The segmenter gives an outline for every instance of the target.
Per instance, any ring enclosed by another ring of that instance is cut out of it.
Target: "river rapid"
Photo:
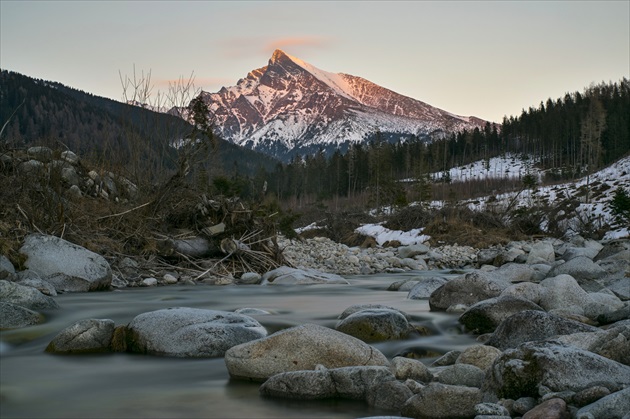
[[[427,300],[408,300],[406,292],[387,291],[388,286],[393,282],[420,275],[450,276],[444,272],[432,271],[400,274],[385,274],[346,277],[351,285],[277,286],[237,285],[224,286],[200,285],[130,288],[105,292],[61,294],[55,297],[61,309],[46,312],[46,321],[42,325],[0,332],[0,417],[5,418],[255,418],[306,417],[349,418],[393,414],[368,407],[364,402],[333,400],[306,402],[259,397],[259,383],[230,380],[223,358],[183,359],[121,353],[112,354],[63,356],[44,353],[45,348],[58,332],[77,321],[90,318],[111,319],[118,325],[127,325],[137,314],[169,307],[187,307],[231,311],[246,307],[262,309],[272,314],[253,316],[271,333],[285,328],[308,323],[334,328],[340,313],[349,306],[357,304],[381,304],[397,308],[410,315],[414,324],[424,326],[431,331],[431,336],[416,336],[406,340],[373,344],[390,359],[399,354],[414,352],[427,364],[441,354],[454,349],[462,350],[476,343],[473,336],[462,334],[456,315],[430,312]]]

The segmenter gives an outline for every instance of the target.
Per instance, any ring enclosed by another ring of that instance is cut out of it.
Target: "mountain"
[[[266,66],[251,71],[245,78],[238,80],[236,86],[222,88],[216,93],[201,92],[220,136],[228,141],[281,158],[286,161],[296,154],[309,154],[323,148],[330,151],[340,147],[343,151],[352,143],[368,141],[379,131],[383,139],[393,141],[415,137],[425,139],[438,138],[457,131],[485,126],[486,121],[473,117],[458,116],[425,103],[396,93],[360,77],[339,73],[330,73],[289,55],[280,50],[276,50]]]

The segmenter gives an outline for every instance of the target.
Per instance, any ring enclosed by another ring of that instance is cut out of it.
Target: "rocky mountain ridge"
[[[428,139],[442,137],[452,132],[484,126],[486,121],[473,117],[459,116],[389,90],[365,79],[347,74],[323,71],[280,50],[276,50],[266,66],[251,71],[234,86],[224,87],[215,93],[203,92],[201,94],[210,111],[210,116],[217,128],[217,134],[228,141],[287,160],[294,154],[308,154],[322,148],[329,152],[338,148],[347,149],[348,144],[367,141],[380,132],[384,140],[397,140],[415,137]]]

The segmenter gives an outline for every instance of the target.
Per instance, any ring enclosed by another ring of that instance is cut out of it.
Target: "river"
[[[430,312],[427,300],[408,300],[405,292],[386,291],[392,282],[413,276],[444,274],[435,271],[422,273],[388,274],[347,277],[351,285],[275,286],[215,286],[209,285],[132,288],[105,292],[60,294],[56,297],[60,310],[46,312],[46,322],[41,325],[0,332],[0,418],[273,418],[306,417],[349,418],[393,414],[368,407],[364,402],[333,400],[309,402],[264,398],[258,395],[259,384],[230,379],[223,358],[199,359],[182,359],[123,353],[67,356],[46,354],[44,349],[57,333],[78,320],[93,318],[113,319],[117,325],[128,324],[137,314],[169,307],[187,307],[231,311],[239,308],[250,307],[266,310],[270,315],[253,316],[271,333],[292,326],[308,323],[334,328],[339,314],[353,304],[383,304],[402,310],[411,316],[414,324],[424,325],[433,331],[432,335],[405,340],[373,344],[389,358],[404,352],[424,353],[423,362],[429,362],[439,355],[453,349],[463,349],[476,343],[473,336],[462,334],[455,315]]]

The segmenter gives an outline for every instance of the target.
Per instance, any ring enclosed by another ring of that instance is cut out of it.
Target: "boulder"
[[[437,372],[435,376],[435,381],[445,384],[480,388],[483,382],[485,374],[483,370],[473,365],[461,363],[457,363],[453,365],[445,367]]]
[[[107,319],[88,319],[79,321],[60,332],[49,344],[46,349],[46,352],[64,354],[90,353],[107,352],[111,350],[110,346],[114,334],[115,324],[113,320]]]
[[[430,277],[428,278],[424,278],[418,281],[409,291],[407,297],[409,299],[415,300],[418,299],[428,299],[431,295],[436,290],[441,286],[448,282],[447,279],[440,277]]]
[[[592,352],[626,365],[630,365],[630,324],[615,326],[605,330],[598,330],[594,332],[588,332],[574,333],[557,337],[556,341]]]
[[[312,269],[297,269],[284,266],[268,272],[263,275],[261,285],[301,285],[324,284],[350,284],[347,280],[337,274],[325,273]]]
[[[507,284],[503,287],[505,288],[513,283],[530,282],[537,276],[537,273],[532,266],[526,264],[514,263],[507,263],[495,270],[488,273],[491,278],[493,277],[498,281],[496,282]]]
[[[526,263],[529,265],[541,263],[548,264],[552,264],[555,260],[555,251],[553,246],[550,241],[542,241],[534,244],[531,248],[528,255]]]
[[[58,304],[52,297],[45,295],[41,292],[33,287],[27,286],[4,280],[0,280],[0,301],[21,306],[31,310],[46,310],[59,308]]]
[[[536,304],[540,304],[541,298],[545,290],[540,284],[529,282],[524,282],[520,283],[514,284],[503,290],[500,296],[511,296],[526,299]]]
[[[378,350],[360,340],[346,334],[325,327],[312,324],[305,324],[280,331],[261,339],[232,347],[225,354],[225,362],[230,376],[234,378],[262,381],[276,374],[289,371],[312,370],[318,365],[322,365],[327,368],[337,368],[349,366],[390,366],[387,358]]]
[[[82,247],[57,237],[38,234],[26,236],[25,243],[19,251],[27,257],[25,266],[53,284],[58,292],[69,291],[90,291],[110,288],[112,277],[112,272],[109,264],[103,257]]]
[[[494,363],[486,375],[482,389],[485,393],[500,398],[538,397],[549,392],[572,391],[576,392],[601,383],[610,383],[614,386],[626,386],[630,384],[630,367],[626,366],[593,353],[551,341],[543,342],[529,342],[521,345],[517,348],[506,350]]]
[[[463,304],[469,306],[481,301],[498,296],[509,284],[498,280],[492,277],[487,273],[479,271],[474,271],[463,276],[452,279],[434,291],[429,298],[429,303],[431,311],[445,311],[451,306],[458,304]]]
[[[547,311],[556,310],[562,310],[566,312],[571,312],[577,314],[584,314],[584,308],[590,301],[588,294],[585,290],[581,288],[577,281],[570,275],[564,274],[545,279],[540,284],[543,291],[541,296],[539,305]]]
[[[214,357],[223,356],[229,348],[253,340],[262,338],[267,335],[266,329],[257,321],[251,317],[230,312],[180,307],[176,307],[149,312],[138,315],[127,326],[127,345],[132,352],[178,357]]]
[[[600,399],[593,403],[579,409],[576,415],[576,419],[587,419],[610,418],[627,418],[630,411],[630,387],[625,388],[625,389],[615,392]]]
[[[391,368],[397,380],[405,380],[410,379],[426,383],[433,381],[433,375],[429,369],[421,361],[404,357],[396,356],[391,361]]]
[[[21,306],[7,302],[0,302],[0,330],[20,328],[42,323],[44,319],[42,315],[39,313]]]
[[[495,359],[499,357],[502,353],[500,350],[494,347],[486,345],[474,345],[465,349],[459,356],[455,362],[458,364],[468,364],[473,365],[483,370],[487,369],[491,366]]]
[[[583,256],[579,256],[553,267],[549,273],[549,277],[553,277],[564,274],[572,276],[580,285],[583,288],[588,291],[597,291],[603,287],[596,280],[600,279],[606,276],[606,271],[588,257]]]
[[[342,319],[336,324],[335,329],[339,331],[355,337],[365,342],[376,342],[389,340],[404,339],[408,337],[414,330],[403,314],[399,310],[384,308],[377,308],[375,309],[365,309],[354,313]]]
[[[565,335],[580,332],[594,332],[600,330],[595,327],[590,326],[552,314],[541,311],[528,310],[512,315],[503,321],[487,341],[486,345],[493,346],[501,350],[516,347],[525,342],[541,340],[561,335]]]
[[[472,418],[476,416],[475,406],[481,402],[482,394],[480,390],[472,387],[447,385],[439,383],[431,383],[405,402],[401,410],[402,415],[410,417],[431,419],[448,418],[456,419],[463,418]]]
[[[42,279],[35,273],[28,270],[19,272],[16,276],[17,278],[14,283],[34,288],[41,292],[43,294],[52,297],[56,296],[57,294],[56,290],[52,284]]]
[[[563,399],[559,398],[550,398],[552,399],[546,400],[523,415],[522,419],[570,419],[571,416],[567,409],[567,404]]]
[[[609,314],[625,307],[625,304],[617,297],[615,295],[604,292],[588,293],[588,301],[584,307],[584,315],[590,319],[597,320],[599,316]],[[627,284],[630,288],[630,279]]]
[[[9,259],[2,255],[0,255],[0,280],[12,280],[16,274],[15,268]]]
[[[415,244],[413,245],[404,246],[398,248],[398,254],[399,258],[403,259],[408,258],[412,258],[415,256],[425,254],[429,252],[430,248],[423,244]]]
[[[409,316],[405,313],[393,307],[388,306],[380,304],[357,304],[350,306],[343,311],[338,317],[338,319],[342,320],[352,315],[361,311],[368,310],[376,310],[380,309],[394,311],[398,312],[408,320],[409,320]]]
[[[338,398],[367,401],[372,405],[378,405],[402,403],[411,395],[411,391],[402,384],[397,382],[395,378],[387,367],[371,366],[349,367],[331,369],[305,370],[280,373],[272,376],[263,383],[259,390],[261,395],[266,396],[305,400],[332,398]],[[392,386],[383,387],[384,384],[394,384],[393,391],[389,391],[386,398],[378,395]]]
[[[467,330],[480,334],[493,332],[501,322],[516,313],[527,310],[545,311],[540,306],[526,299],[510,296],[501,296],[493,298],[476,303],[463,313],[459,318],[459,322],[465,326]]]

